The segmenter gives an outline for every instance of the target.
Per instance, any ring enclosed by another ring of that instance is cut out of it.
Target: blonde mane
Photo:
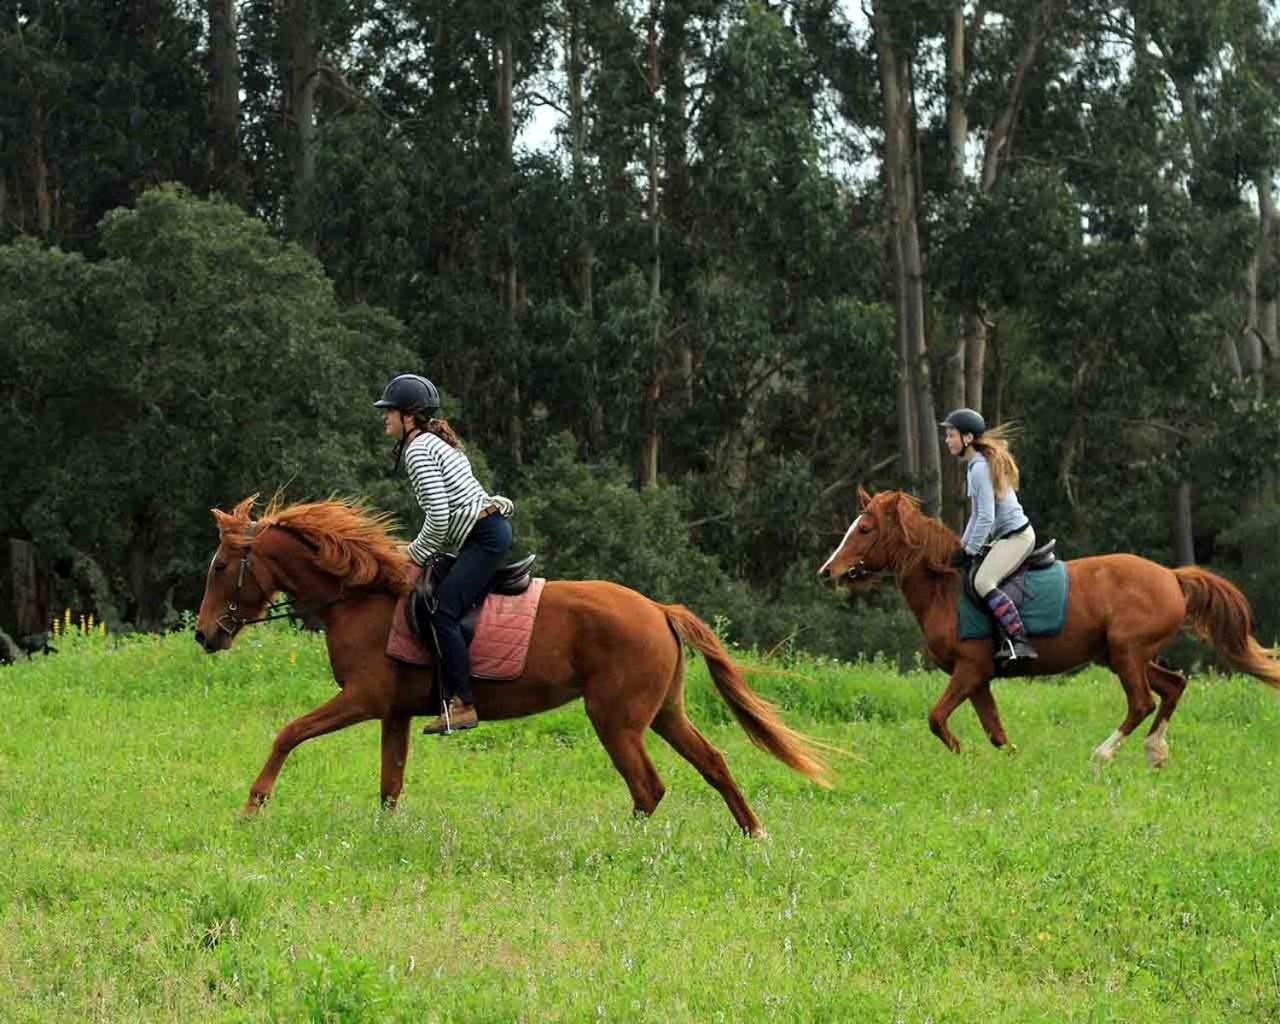
[[[397,594],[410,589],[410,560],[402,553],[400,543],[391,533],[396,523],[389,513],[372,511],[360,499],[344,498],[286,505],[277,497],[271,500],[259,519],[254,537],[261,537],[271,526],[278,526],[299,535],[313,546],[315,567],[355,587],[385,588]],[[212,509],[222,542],[234,546],[242,546],[248,541],[252,510],[257,498],[255,494],[238,503],[231,514]]]

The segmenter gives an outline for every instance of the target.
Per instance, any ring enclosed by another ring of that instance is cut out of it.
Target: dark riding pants
[[[468,705],[473,704],[469,651],[464,640],[460,623],[462,616],[480,598],[511,546],[513,534],[509,519],[499,514],[490,514],[476,523],[458,553],[455,563],[436,593],[437,606],[432,616],[442,656],[441,676],[445,700],[455,696]]]

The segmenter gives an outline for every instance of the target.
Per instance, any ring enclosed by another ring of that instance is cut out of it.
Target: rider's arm
[[[970,464],[967,476],[969,493],[972,503],[971,515],[962,540],[965,551],[971,555],[979,555],[989,538],[995,521],[995,498],[988,465],[984,459],[975,459]]]
[[[417,500],[426,515],[418,536],[408,546],[408,555],[416,563],[423,566],[441,546],[445,539],[448,523],[448,502],[442,463],[438,453],[423,445],[411,445],[406,454],[406,469]]]

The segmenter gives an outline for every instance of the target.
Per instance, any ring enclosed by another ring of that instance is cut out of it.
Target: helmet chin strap
[[[405,448],[408,442],[412,440],[412,435],[421,432],[412,421],[406,421],[405,411],[397,409],[401,422],[402,432],[393,450],[393,473],[398,472]]]

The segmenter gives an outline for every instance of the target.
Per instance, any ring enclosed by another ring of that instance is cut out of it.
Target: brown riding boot
[[[426,725],[421,732],[427,735],[446,735],[450,733],[472,729],[478,725],[478,717],[474,706],[463,704],[459,698],[455,696],[449,700],[444,712]]]

